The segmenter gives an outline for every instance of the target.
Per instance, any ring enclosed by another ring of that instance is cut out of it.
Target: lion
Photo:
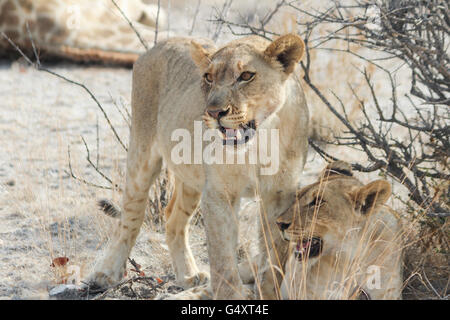
[[[350,165],[344,162],[339,161],[330,164],[325,168],[318,181],[299,190],[294,204],[276,220],[284,240],[289,243],[289,248],[285,255],[284,278],[281,288],[283,298],[288,299],[401,299],[402,283],[402,254],[401,225],[398,217],[385,203],[391,195],[391,185],[383,180],[377,180],[365,185],[354,177]]]
[[[307,155],[308,109],[299,78],[294,70],[305,52],[305,44],[298,35],[288,34],[271,41],[255,36],[246,37],[233,41],[218,49],[209,40],[182,38],[174,38],[158,44],[138,59],[133,68],[132,103],[132,120],[127,162],[127,172],[118,232],[111,241],[104,256],[96,264],[88,280],[91,284],[106,287],[118,282],[123,276],[127,260],[142,224],[149,188],[158,176],[164,161],[174,180],[174,193],[165,211],[166,225],[166,237],[178,283],[185,288],[207,284],[215,299],[251,299],[251,292],[245,288],[238,272],[237,250],[240,200],[245,197],[260,197],[260,247],[263,252],[261,264],[277,265],[278,258],[271,248],[272,243],[279,247],[287,246],[278,232],[275,220],[294,201]],[[205,225],[210,268],[210,273],[199,270],[188,244],[188,223],[200,202]],[[276,299],[282,279],[268,268],[262,267],[263,273],[259,274],[259,298]],[[270,148],[273,162],[258,157]],[[223,163],[214,154],[220,149],[227,161]],[[198,141],[198,135],[205,140]]]

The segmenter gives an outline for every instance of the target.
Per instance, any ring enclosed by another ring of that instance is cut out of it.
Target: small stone
[[[80,295],[81,287],[76,285],[70,284],[62,284],[53,288],[49,291],[49,295],[51,298],[62,299],[76,299],[80,297]]]

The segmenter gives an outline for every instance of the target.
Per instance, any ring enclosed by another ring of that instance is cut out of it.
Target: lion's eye
[[[245,81],[245,82],[249,81],[253,79],[255,75],[255,73],[246,71],[247,72],[243,72],[238,79],[238,81]]]
[[[315,206],[319,207],[325,203],[326,202],[322,199],[324,198],[320,198],[316,196],[315,196],[312,201],[307,205],[310,207],[315,207]]]
[[[205,73],[204,76],[205,81],[210,84],[213,82],[213,78],[211,74],[209,73]]]

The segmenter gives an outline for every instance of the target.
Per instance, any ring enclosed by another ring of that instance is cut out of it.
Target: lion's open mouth
[[[314,257],[318,256],[321,252],[323,247],[323,242],[321,238],[317,237],[312,237],[312,238],[300,240],[297,243],[294,253],[297,260],[301,261],[309,257]]]
[[[223,136],[223,145],[235,145],[244,144],[248,142],[255,135],[256,131],[256,123],[254,119],[244,124],[239,125],[238,129],[227,128],[220,125],[219,128]]]

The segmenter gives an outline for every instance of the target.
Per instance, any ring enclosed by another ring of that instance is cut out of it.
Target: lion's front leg
[[[239,274],[237,259],[238,231],[238,211],[239,199],[231,195],[220,193],[216,190],[210,188],[206,184],[201,202],[202,206],[202,212],[205,224],[210,264],[211,286],[213,297],[215,299],[246,299],[248,295],[242,284]]]
[[[115,284],[121,280],[124,275],[128,258],[131,250],[134,245],[144,218],[145,207],[147,196],[144,192],[141,193],[135,192],[131,198],[129,191],[124,197],[124,209],[121,214],[121,219],[114,233],[106,250],[101,258],[97,262],[92,272],[87,279],[90,285],[96,287],[107,288]]]
[[[149,140],[144,138],[136,140],[136,132],[132,130],[127,163],[127,175],[124,195],[123,196],[123,208],[119,225],[117,230],[112,236],[109,244],[103,256],[99,259],[87,280],[90,285],[105,288],[115,284],[123,278],[128,257],[134,245],[144,219],[146,203],[148,198],[148,192],[151,184],[153,183],[160,172],[162,161],[157,152],[153,151],[147,144]]]
[[[133,174],[128,173],[127,182],[123,199],[123,210],[121,214],[121,219],[116,231],[112,236],[108,247],[102,257],[96,264],[92,272],[87,279],[90,285],[106,288],[117,283],[123,278],[126,267],[127,260],[134,245],[144,219],[146,202],[148,197],[148,192],[151,182],[153,182],[159,172],[161,165],[161,161],[155,161],[154,165],[151,169],[145,170],[138,166],[135,167],[137,172],[135,179]],[[145,168],[145,164],[141,167]]]

